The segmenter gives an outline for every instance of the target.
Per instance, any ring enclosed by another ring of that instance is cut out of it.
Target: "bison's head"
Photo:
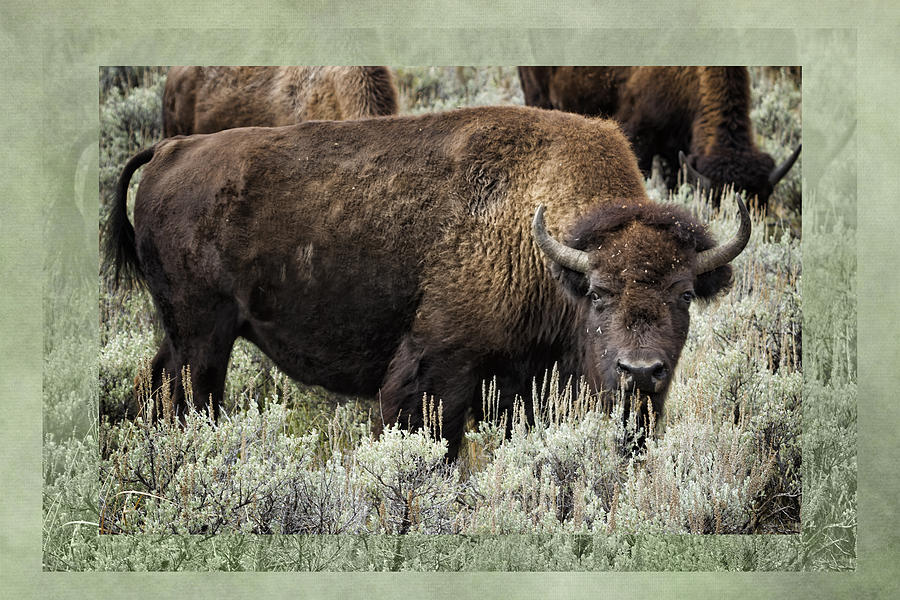
[[[742,190],[751,197],[756,196],[761,204],[765,204],[777,183],[785,176],[799,156],[802,146],[798,146],[791,156],[777,167],[771,156],[754,148],[720,149],[707,155],[693,154],[686,156],[679,151],[680,166],[686,170],[690,182],[704,189],[713,189],[717,198],[726,186],[734,186],[737,190]]]
[[[741,224],[738,234],[729,242],[717,246],[705,228],[688,213],[676,207],[646,203],[602,206],[582,219],[568,235],[568,245],[554,239],[545,229],[543,205],[538,208],[532,224],[533,235],[539,247],[552,260],[551,269],[570,300],[576,304],[575,314],[584,374],[593,387],[608,394],[623,389],[626,393],[626,410],[639,397],[642,416],[647,417],[646,399],[659,415],[687,335],[691,302],[710,300],[729,286],[732,279],[731,261],[743,250],[750,236],[750,217],[744,204],[739,200]]]

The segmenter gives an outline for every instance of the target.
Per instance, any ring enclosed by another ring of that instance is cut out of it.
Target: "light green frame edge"
[[[712,55],[719,64],[802,64],[806,70],[815,66],[816,56],[803,56],[795,30],[620,31],[550,30],[354,30],[193,30],[67,29],[49,27],[39,41],[41,56],[31,55],[7,67],[11,83],[3,103],[10,132],[43,126],[43,139],[25,136],[9,143],[7,161],[12,177],[1,184],[12,209],[4,212],[1,247],[4,294],[0,308],[4,364],[2,370],[4,453],[3,480],[22,492],[3,506],[3,564],[14,558],[20,565],[4,585],[35,591],[35,585],[74,594],[79,587],[88,596],[118,589],[119,576],[109,574],[74,575],[40,574],[40,305],[43,202],[47,202],[59,171],[46,169],[49,157],[68,147],[85,126],[96,128],[96,68],[102,64],[288,64],[292,63],[469,64],[561,63],[566,64],[695,64]],[[252,586],[259,593],[304,589],[330,595],[353,589],[389,592],[395,588],[427,590],[438,596],[466,597],[478,593],[548,590],[555,595],[575,595],[581,590],[663,593],[691,589],[737,593],[748,583],[758,592],[791,588],[851,591],[860,585],[877,594],[891,579],[866,567],[884,565],[870,541],[897,536],[872,520],[891,516],[896,506],[896,477],[874,459],[877,450],[888,450],[897,411],[887,401],[896,378],[887,367],[872,374],[867,365],[895,366],[898,352],[882,328],[897,327],[894,320],[897,280],[888,268],[897,242],[888,224],[896,221],[896,206],[890,203],[897,173],[875,170],[888,164],[877,159],[860,172],[860,200],[868,199],[866,211],[860,210],[859,228],[874,234],[859,237],[860,378],[867,383],[860,393],[860,509],[870,509],[869,519],[861,519],[860,568],[857,574],[655,574],[651,573],[435,574],[378,575],[344,574],[288,574],[230,577],[235,584]],[[884,34],[859,39],[860,86],[874,84],[875,96],[896,106],[895,84],[883,85],[888,73],[872,72],[874,58],[897,44]],[[888,158],[896,135],[896,125],[862,109],[858,134]],[[155,577],[153,587],[181,588],[190,582],[209,592],[239,589],[221,578],[181,574]],[[2,44],[13,51],[22,37],[14,31]],[[133,580],[123,592],[128,597],[142,585]],[[814,124],[814,115],[805,114],[804,130]],[[84,215],[96,214],[96,205],[87,205]],[[237,49],[232,42],[236,35],[244,42]],[[870,108],[876,99],[868,98],[861,108]]]

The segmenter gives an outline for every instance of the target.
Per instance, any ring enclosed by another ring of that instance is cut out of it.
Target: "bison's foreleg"
[[[409,335],[401,343],[391,362],[380,392],[381,422],[376,423],[376,431],[380,433],[382,426],[396,424],[414,430],[427,426],[448,441],[448,458],[453,458],[457,455],[462,439],[467,412],[477,388],[477,381],[470,362],[458,353],[446,349],[436,352],[426,351],[427,345],[416,341]],[[426,424],[425,419],[426,403],[429,414],[435,416]]]

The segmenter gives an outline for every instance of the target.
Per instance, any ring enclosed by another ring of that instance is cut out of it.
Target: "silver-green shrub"
[[[227,530],[248,533],[352,533],[362,531],[369,509],[363,500],[362,489],[352,473],[343,466],[340,454],[334,454],[320,465],[315,457],[317,431],[301,436],[285,435],[286,408],[273,401],[261,412],[254,405],[239,414],[223,418],[213,425],[204,414],[192,411],[185,417],[184,424],[164,418],[152,425],[141,417],[104,430],[108,457],[101,462],[101,529],[110,533],[148,532],[157,533],[216,533]]]
[[[471,507],[466,517],[466,531],[473,533],[507,534],[575,532],[582,533],[603,530],[613,496],[622,479],[622,467],[627,461],[622,452],[624,433],[620,410],[609,417],[598,411],[585,413],[580,419],[530,428],[519,426],[513,428],[511,436],[495,452],[491,461],[481,470],[472,474],[467,483],[467,492]]]
[[[445,440],[436,439],[427,431],[410,432],[395,426],[386,427],[380,439],[364,439],[353,455],[353,462],[371,504],[377,512],[377,519],[370,524],[371,530],[377,533],[454,533],[458,530],[457,497],[460,492],[459,468],[444,461],[447,445]]]

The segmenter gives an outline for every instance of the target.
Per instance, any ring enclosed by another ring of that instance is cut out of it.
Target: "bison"
[[[211,133],[230,128],[253,126],[279,126],[295,124],[307,120],[343,120],[397,114],[397,92],[390,70],[382,66],[363,67],[347,66],[237,67],[175,66],[169,69],[163,95],[163,130],[166,137],[182,134]]]
[[[659,154],[670,167],[685,166],[692,181],[704,188],[720,190],[727,185],[733,185],[765,203],[776,185],[787,173],[800,154],[799,146],[786,161],[777,167],[770,155],[759,150],[754,143],[750,116],[750,85],[747,67],[518,67],[526,104],[547,109],[557,109],[592,116],[607,116],[617,120],[632,143],[642,172],[649,174],[654,156]],[[670,170],[668,184],[674,184],[674,170]]]
[[[119,276],[139,275],[150,289],[166,335],[152,363],[154,389],[162,385],[164,371],[174,375],[176,406],[185,409],[181,367],[188,364],[195,402],[219,410],[232,343],[240,335],[256,345],[293,379],[344,393],[380,396],[383,422],[422,427],[424,394],[443,401],[442,428],[450,457],[457,453],[469,409],[482,419],[481,382],[495,376],[503,410],[509,410],[517,394],[530,403],[532,381],[556,365],[564,379],[583,376],[593,390],[627,390],[660,411],[689,328],[689,306],[694,300],[709,301],[731,285],[731,261],[749,241],[750,218],[742,202],[740,232],[728,242],[718,246],[705,227],[682,208],[649,201],[631,146],[615,122],[567,113],[509,106],[459,109],[453,112],[352,121],[319,121],[278,128],[247,128],[164,140],[131,158],[122,172],[108,225],[107,250]],[[134,227],[126,214],[126,191],[133,172],[147,162],[134,204]]]

